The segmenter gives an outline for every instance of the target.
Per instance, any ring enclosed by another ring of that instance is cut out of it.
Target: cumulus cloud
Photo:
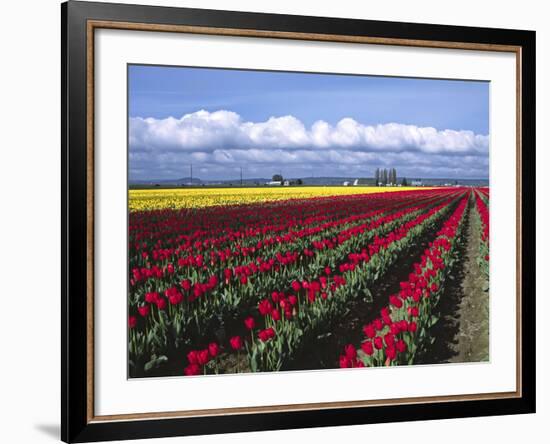
[[[410,171],[417,175],[426,174],[450,177],[486,177],[488,173],[489,136],[476,134],[468,130],[437,129],[397,123],[370,125],[362,124],[351,118],[345,118],[333,125],[320,119],[308,128],[298,119],[293,116],[272,117],[263,122],[248,122],[234,112],[223,110],[212,112],[201,110],[184,116],[178,119],[171,117],[163,119],[133,117],[129,122],[130,176],[144,178],[173,178],[180,171],[178,166],[187,163],[199,164],[208,176],[224,175],[233,167],[243,165],[260,175],[283,167],[295,172],[296,176],[306,175],[310,170],[327,175],[340,168],[339,174],[354,173],[367,165],[401,167],[403,172]]]
[[[437,130],[431,127],[421,127],[396,123],[374,125],[364,125],[351,118],[343,118],[335,126],[321,120],[314,123],[309,129],[299,120],[292,116],[272,117],[264,122],[246,122],[237,113],[223,110],[212,112],[202,110],[184,116],[178,119],[172,117],[161,119],[134,117],[130,119],[130,148],[135,151],[200,151],[212,152],[219,150],[250,149],[272,150],[281,149],[344,149],[377,152],[381,151],[388,152],[416,151],[431,154],[485,154],[488,150],[488,136],[475,134],[468,130]]]

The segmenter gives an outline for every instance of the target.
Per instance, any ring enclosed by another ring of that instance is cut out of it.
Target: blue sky
[[[129,71],[130,179],[171,179],[183,176],[180,165],[192,163],[199,177],[206,179],[228,179],[243,165],[248,177],[268,177],[280,170],[289,177],[371,175],[376,167],[396,167],[400,176],[488,178],[489,86],[487,82],[459,81],[344,75],[131,65]]]

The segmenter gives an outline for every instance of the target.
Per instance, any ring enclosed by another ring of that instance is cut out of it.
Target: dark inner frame
[[[62,390],[61,435],[65,442],[85,442],[103,440],[130,439],[343,425],[526,413],[535,412],[535,176],[533,172],[535,164],[535,32],[511,30],[296,16],[69,1],[61,6],[62,104],[62,178]],[[88,276],[87,226],[89,214],[87,203],[88,190],[87,133],[87,20],[100,20],[155,24],[201,26],[215,28],[292,32],[349,36],[366,36],[379,38],[509,45],[519,46],[521,50],[521,157],[517,159],[522,171],[520,188],[521,208],[521,283],[521,329],[517,332],[521,339],[521,396],[499,399],[456,401],[326,409],[200,416],[182,418],[109,421],[95,421],[89,417],[88,378],[91,371],[87,357],[88,328],[87,284]]]

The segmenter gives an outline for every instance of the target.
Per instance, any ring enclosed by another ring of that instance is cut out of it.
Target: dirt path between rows
[[[460,327],[456,338],[457,342],[455,346],[456,355],[449,362],[477,362],[489,360],[489,297],[488,284],[485,279],[478,264],[479,247],[481,240],[481,228],[479,219],[475,217],[474,202],[471,198],[470,223],[468,233],[468,244],[464,266],[464,279],[462,283],[463,297],[459,308],[458,319]]]
[[[435,340],[434,344],[420,357],[418,363],[427,364],[475,362],[488,361],[489,357],[489,293],[485,290],[488,286],[477,262],[479,251],[481,227],[474,208],[475,202],[471,197],[469,204],[470,208],[461,245],[459,249],[458,260],[445,285],[445,290],[439,303],[440,321],[432,328],[431,333]]]

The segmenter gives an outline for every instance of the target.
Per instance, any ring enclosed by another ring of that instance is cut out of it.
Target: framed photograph
[[[62,440],[81,442],[535,412],[535,32],[527,31],[68,1],[62,5]]]

